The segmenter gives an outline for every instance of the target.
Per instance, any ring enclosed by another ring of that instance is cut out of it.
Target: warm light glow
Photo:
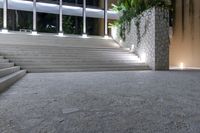
[[[140,61],[142,62],[146,62],[146,54],[144,53],[142,53],[140,57]]]
[[[106,36],[105,34],[104,39],[108,40],[106,39],[112,39],[107,35]]]
[[[124,41],[120,40],[120,44],[124,43],[122,42]]]
[[[130,51],[133,52],[135,47],[134,45],[131,45]]]
[[[112,26],[111,31],[111,36],[114,37],[112,38],[116,40],[117,38],[117,27],[116,26]]]
[[[36,32],[38,31],[32,31],[31,35],[40,35]]]
[[[180,67],[181,70],[185,69],[184,68],[184,63],[181,62],[179,67]]]
[[[7,34],[8,32],[8,30],[7,29],[3,29],[2,28],[1,33]]]

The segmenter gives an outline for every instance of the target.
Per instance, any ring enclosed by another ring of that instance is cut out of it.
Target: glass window
[[[87,0],[86,4],[87,2],[87,7],[92,8],[96,8],[103,9],[104,7],[104,0]]]
[[[37,2],[50,3],[54,4],[58,4],[59,2],[59,0],[37,0]]]
[[[55,33],[59,32],[58,31],[59,25],[59,15],[53,14],[41,13],[37,13],[37,31],[40,32]]]
[[[17,31],[32,30],[32,12],[23,11],[13,10],[8,10],[7,21],[8,25],[8,29],[10,30]]]
[[[73,16],[69,16],[65,15],[64,17],[63,15],[63,32],[66,34],[82,34],[83,22],[83,21],[82,17]]]
[[[86,26],[87,30],[87,34],[90,35],[103,35],[104,31],[103,28],[104,30],[104,20],[103,19],[95,18],[89,18],[88,16],[87,21],[87,28]]]
[[[4,28],[3,27],[3,9],[0,9],[0,29]]]

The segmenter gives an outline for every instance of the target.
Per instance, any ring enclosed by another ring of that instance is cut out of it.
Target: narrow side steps
[[[0,92],[2,92],[6,90],[6,89],[12,85],[26,74],[26,70],[20,70],[20,67],[18,66],[14,66],[14,63],[9,62],[9,60],[8,59],[4,59],[4,57],[2,56],[0,56]]]

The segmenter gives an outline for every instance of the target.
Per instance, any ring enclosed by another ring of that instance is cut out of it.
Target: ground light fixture
[[[2,28],[1,33],[6,34],[8,33],[8,30],[7,29],[3,29]]]
[[[88,38],[87,34],[82,34],[82,38]]]
[[[60,37],[64,37],[64,36],[63,32],[59,32],[57,36]]]
[[[32,31],[31,35],[35,35],[33,36],[40,35],[36,32],[38,31]]]
[[[144,63],[145,61],[146,63],[146,54],[144,53],[142,53],[140,57],[140,61]]]
[[[182,71],[184,68],[184,63],[182,61],[179,66],[179,67]]]
[[[136,45],[131,45],[130,52],[134,52],[135,46]]]
[[[106,36],[105,34],[104,39],[109,40],[107,39],[112,39],[107,35]]]

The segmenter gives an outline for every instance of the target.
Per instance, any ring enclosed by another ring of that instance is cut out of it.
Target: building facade
[[[3,12],[4,2],[6,1],[7,9],[7,29],[14,31],[33,30],[34,25],[34,2],[36,7],[36,27],[38,32],[57,33],[60,29],[59,30],[60,21],[62,21],[62,29],[64,33],[69,34],[82,34],[84,29],[83,14],[84,8],[84,0],[61,0],[63,1],[57,0],[17,0],[19,1],[12,0],[0,0],[0,28],[3,29]],[[85,32],[89,35],[104,35],[105,30],[104,25],[105,21],[104,17],[105,17],[104,13],[105,9],[105,1],[106,3],[107,11],[111,7],[112,1],[104,0],[86,0],[85,3],[87,9],[88,7],[90,12],[86,11],[86,30]],[[62,20],[60,20],[60,3],[62,6]],[[108,16],[107,25],[109,20],[114,18]],[[100,15],[95,15],[95,12],[99,14]],[[109,14],[112,16],[112,13]],[[93,12],[93,14],[90,13]]]

